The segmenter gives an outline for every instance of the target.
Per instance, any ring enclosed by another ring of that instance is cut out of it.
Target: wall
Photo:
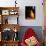
[[[31,0],[33,1],[25,0],[17,0],[18,5],[20,9],[19,10],[19,16],[20,14],[19,19],[19,24],[22,26],[43,26],[43,8],[42,4],[43,0]],[[36,11],[35,11],[36,13],[36,19],[34,20],[26,20],[25,17],[25,6],[36,6],[35,10],[36,9]],[[5,5],[5,7],[9,6],[7,7],[11,6],[15,6],[15,5],[14,1],[16,0],[8,0],[10,1],[6,0],[0,0],[0,6],[4,7]],[[9,20],[10,20],[10,19],[9,18]]]
[[[23,0],[19,1],[21,5],[21,8],[20,8],[20,18],[19,18],[20,23],[19,24],[21,24],[22,26],[42,26],[43,25],[43,14],[42,13],[43,13],[43,6],[42,6],[42,1],[41,0],[32,0],[32,1],[28,1],[28,0],[24,1]],[[27,20],[25,19],[25,6],[28,6],[29,5],[29,6],[36,6],[36,19],[35,20]],[[21,19],[20,19],[21,18]]]

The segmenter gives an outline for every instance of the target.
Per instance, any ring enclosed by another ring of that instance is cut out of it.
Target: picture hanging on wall
[[[28,19],[35,19],[36,15],[35,14],[35,6],[25,6],[25,18]]]

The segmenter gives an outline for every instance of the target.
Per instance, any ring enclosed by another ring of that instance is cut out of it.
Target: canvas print
[[[36,17],[35,12],[35,6],[25,6],[25,18],[28,19],[35,19],[35,15]]]

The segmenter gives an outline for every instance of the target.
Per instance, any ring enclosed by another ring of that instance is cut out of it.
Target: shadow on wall
[[[19,32],[19,37],[20,43],[22,39],[24,35],[24,33],[28,30],[26,29],[31,28],[35,31],[40,42],[43,43],[43,33],[42,26],[22,26]]]

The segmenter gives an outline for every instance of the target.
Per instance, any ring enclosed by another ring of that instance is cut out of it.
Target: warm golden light
[[[30,17],[33,18],[34,18],[34,14],[32,10],[30,12]]]

